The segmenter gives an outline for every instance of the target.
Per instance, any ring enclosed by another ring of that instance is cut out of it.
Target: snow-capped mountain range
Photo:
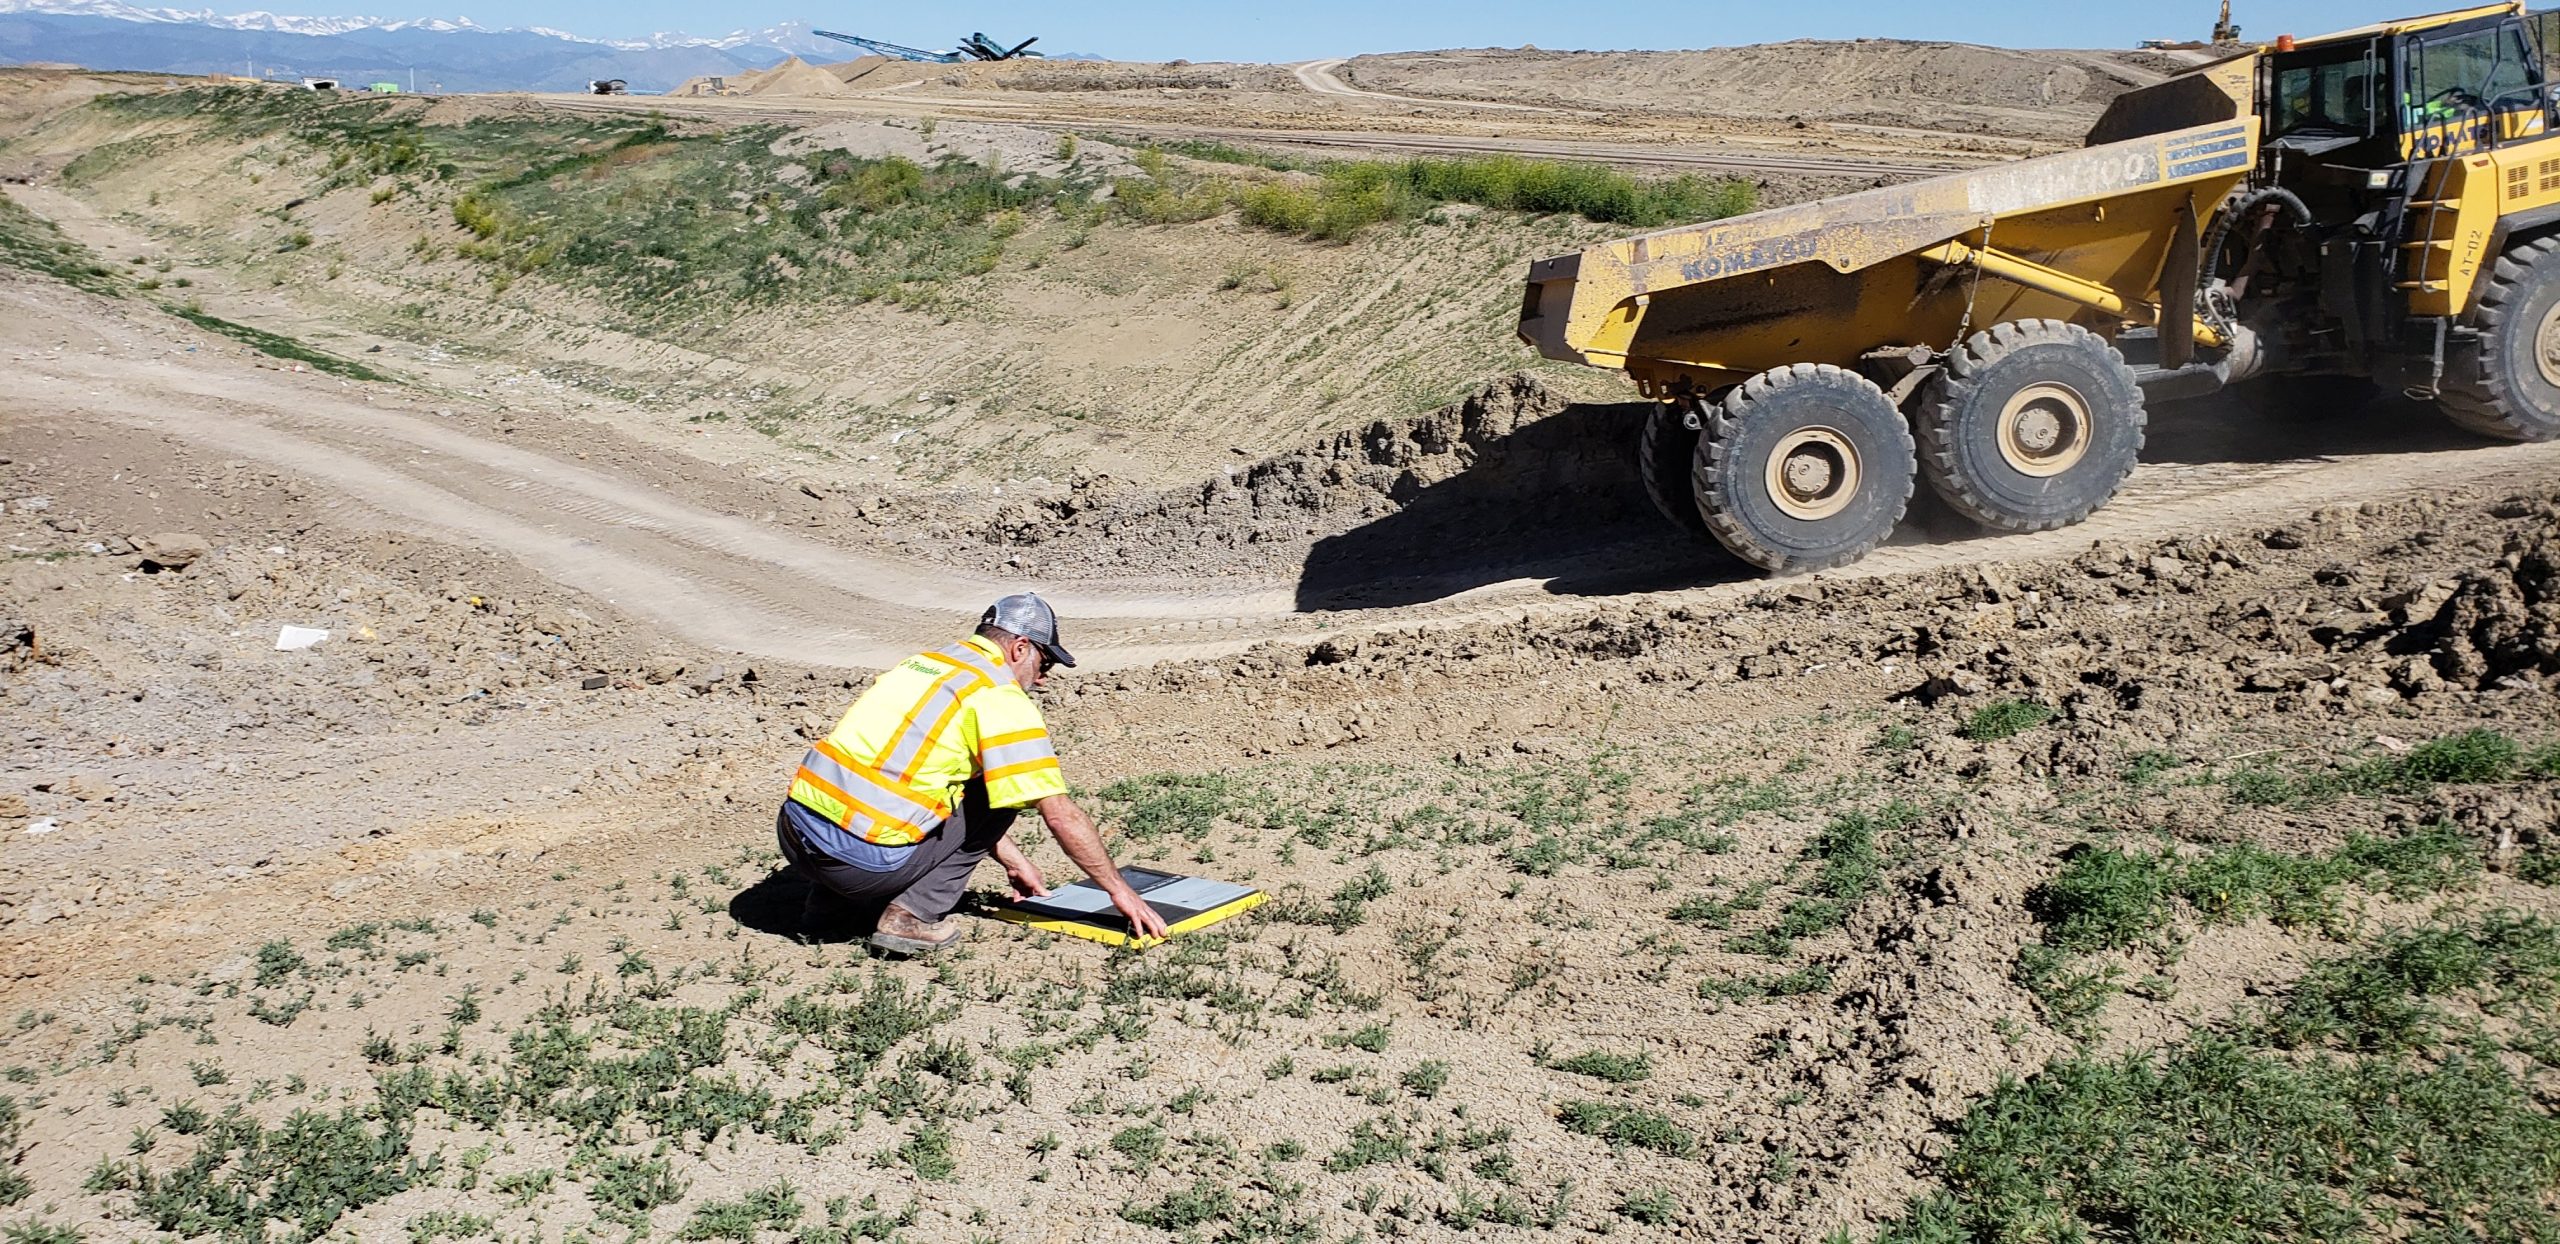
[[[753,47],[775,47],[796,55],[836,56],[848,52],[843,45],[814,36],[808,23],[788,23],[756,31],[739,30],[713,37],[663,31],[641,39],[595,39],[547,27],[519,27],[493,31],[466,18],[391,19],[360,16],[297,16],[258,11],[225,14],[209,9],[194,10],[135,6],[112,0],[0,0],[0,15],[25,14],[90,17],[129,22],[196,26],[215,29],[326,37],[361,31],[449,33],[465,32],[525,34],[628,51],[642,51],[700,47],[724,50]]]
[[[634,39],[597,39],[549,28],[491,29],[465,19],[386,19],[144,7],[115,0],[0,0],[0,63],[67,63],[93,68],[199,75],[219,72],[288,80],[310,77],[431,91],[580,91],[597,79],[623,79],[633,92],[662,92],[694,77],[738,75],[796,57],[822,62],[852,59],[858,50],[814,35],[807,24],[798,22],[713,36],[665,33]]]

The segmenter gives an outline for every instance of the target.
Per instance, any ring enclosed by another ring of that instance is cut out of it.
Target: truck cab
[[[2531,14],[2510,1],[2368,26],[2301,41],[2287,37],[2254,52],[2254,108],[2264,125],[2256,172],[2207,247],[2205,297],[2223,314],[2256,330],[2264,351],[2245,372],[2270,375],[2252,391],[2329,399],[2319,388],[2281,381],[2286,374],[2360,377],[2428,399],[2443,398],[2474,355],[2501,254],[2560,227],[2560,113],[2542,51],[2560,13]]]

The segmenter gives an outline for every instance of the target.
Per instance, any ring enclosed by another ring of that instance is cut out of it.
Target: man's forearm
[[[1019,867],[1027,858],[1018,844],[1014,842],[1009,834],[998,839],[990,852],[999,864],[1010,870]]]
[[[1104,847],[1098,830],[1089,817],[1069,796],[1061,794],[1039,800],[1037,808],[1051,832],[1070,859],[1096,883],[1107,891],[1117,892],[1126,885]]]

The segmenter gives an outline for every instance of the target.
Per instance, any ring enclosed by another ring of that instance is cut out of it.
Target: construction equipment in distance
[[[957,50],[925,50],[868,38],[824,30],[812,30],[812,34],[846,43],[877,54],[916,62],[953,64],[973,61],[988,62],[1041,57],[1042,53],[1026,50],[1038,40],[1037,35],[1009,48],[993,41],[982,32],[977,32],[960,41]]]
[[[2232,22],[2230,0],[2222,0],[2218,19],[2213,29],[2211,41],[2215,44],[2237,44],[2240,40],[2241,29]]]
[[[1773,572],[1809,571],[1852,562],[1891,535],[1921,478],[1953,509],[1993,531],[2028,532],[2075,524],[2116,495],[2143,446],[2146,404],[2231,390],[2243,407],[2345,410],[2381,384],[2432,403],[2462,428],[2511,441],[2560,439],[2560,117],[2540,53],[2555,17],[2510,1],[2257,47],[2116,99],[2080,150],[1609,242],[1531,265],[1518,333],[1546,357],[1626,370],[1656,406],[1640,433],[1641,476],[1654,505],[1674,522]]]
[[[590,80],[589,85],[590,94],[601,96],[614,96],[627,94],[627,82],[622,79],[605,79],[603,80]]]

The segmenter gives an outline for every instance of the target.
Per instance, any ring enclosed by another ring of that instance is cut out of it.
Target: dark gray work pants
[[[990,809],[984,783],[974,779],[967,784],[961,804],[941,826],[907,850],[908,858],[894,871],[873,871],[837,861],[803,840],[793,826],[787,808],[778,813],[777,836],[784,858],[815,886],[870,909],[892,901],[926,922],[940,919],[955,910],[973,872],[1015,822],[1018,809]]]

